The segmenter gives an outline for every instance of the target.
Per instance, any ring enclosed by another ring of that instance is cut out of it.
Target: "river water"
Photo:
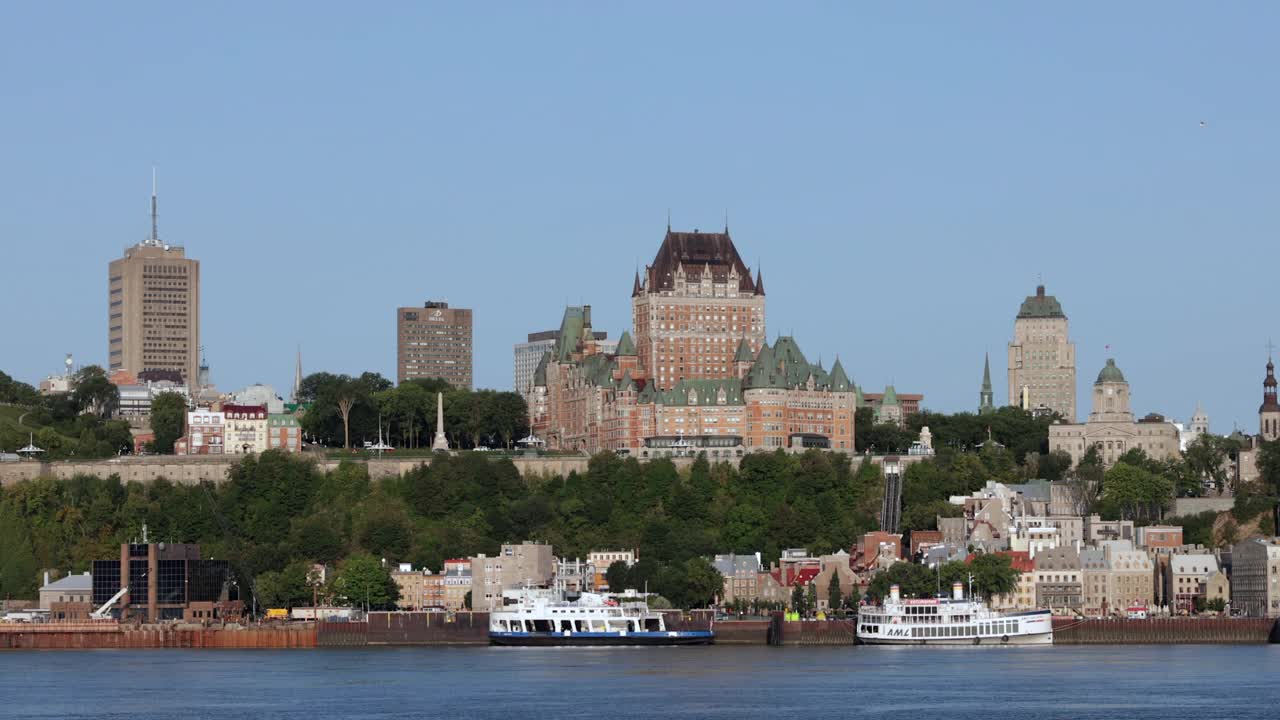
[[[968,719],[1133,718],[1280,718],[1280,646],[1142,646],[1011,648],[786,648],[721,646],[676,648],[428,648],[337,650],[269,650],[0,651],[0,718],[211,719],[486,718],[859,718],[927,718]]]

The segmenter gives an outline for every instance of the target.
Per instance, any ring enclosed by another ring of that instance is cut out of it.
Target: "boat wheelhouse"
[[[1048,610],[1004,613],[991,610],[984,602],[965,598],[961,583],[954,583],[952,597],[915,600],[902,600],[898,585],[891,586],[890,595],[881,606],[865,606],[859,610],[857,637],[864,644],[939,645],[1048,645],[1053,643],[1052,617]]]

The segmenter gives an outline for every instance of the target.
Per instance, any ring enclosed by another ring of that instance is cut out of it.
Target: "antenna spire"
[[[154,245],[160,245],[160,241],[158,235],[158,205],[157,192],[156,169],[153,165],[152,172],[153,178],[151,200],[151,234],[149,238],[149,244]]]

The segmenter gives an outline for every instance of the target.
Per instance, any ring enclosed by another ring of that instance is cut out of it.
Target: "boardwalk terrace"
[[[634,279],[632,293],[636,336],[624,331],[613,352],[605,352],[592,330],[590,306],[566,308],[554,347],[542,359],[534,373],[531,403],[535,431],[551,448],[587,451],[612,450],[644,458],[690,455],[705,451],[711,457],[736,457],[755,450],[822,448],[852,453],[857,391],[838,358],[829,370],[808,360],[793,337],[779,337],[771,347],[765,339],[763,281],[758,271],[753,280],[727,233],[668,232],[652,265]]]

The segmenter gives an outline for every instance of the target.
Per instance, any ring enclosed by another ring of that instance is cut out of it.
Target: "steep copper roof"
[[[677,268],[682,267],[689,282],[700,282],[705,271],[710,270],[714,282],[725,283],[731,271],[736,271],[738,278],[738,288],[740,292],[756,292],[756,285],[752,280],[750,271],[741,258],[728,233],[676,232],[668,230],[652,264],[647,270],[646,290],[650,292],[673,289]]]
[[[1021,319],[1028,318],[1062,318],[1066,317],[1056,297],[1045,294],[1045,285],[1037,285],[1035,296],[1027,296],[1020,307],[1017,318]]]

